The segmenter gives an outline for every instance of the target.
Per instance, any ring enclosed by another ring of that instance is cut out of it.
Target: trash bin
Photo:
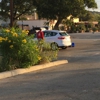
[[[75,43],[73,41],[72,46],[73,47],[75,47]]]

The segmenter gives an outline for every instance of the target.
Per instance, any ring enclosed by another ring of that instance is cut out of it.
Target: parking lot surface
[[[62,49],[59,50],[58,59],[67,59],[69,63],[67,64],[59,65],[56,67],[45,69],[39,71],[27,73],[22,75],[15,76],[10,78],[0,80],[0,100],[100,100],[100,33],[94,33],[96,34],[88,33],[75,33],[71,34],[70,34],[72,38],[72,42],[76,43],[75,44],[75,47],[71,47],[64,50]]]

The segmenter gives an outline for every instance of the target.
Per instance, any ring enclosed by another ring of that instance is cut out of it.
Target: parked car
[[[64,31],[56,30],[44,30],[43,33],[44,31],[44,35],[45,41],[50,43],[52,49],[55,49],[60,48],[65,49],[70,46],[71,46],[72,42],[71,41],[70,35]],[[35,37],[35,39],[36,39],[36,38]]]

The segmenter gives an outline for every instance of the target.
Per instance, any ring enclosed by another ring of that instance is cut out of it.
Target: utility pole
[[[14,26],[13,25],[13,0],[10,0],[10,27]]]

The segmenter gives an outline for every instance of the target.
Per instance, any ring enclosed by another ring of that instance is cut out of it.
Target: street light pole
[[[10,27],[14,26],[13,25],[13,0],[10,0]]]

